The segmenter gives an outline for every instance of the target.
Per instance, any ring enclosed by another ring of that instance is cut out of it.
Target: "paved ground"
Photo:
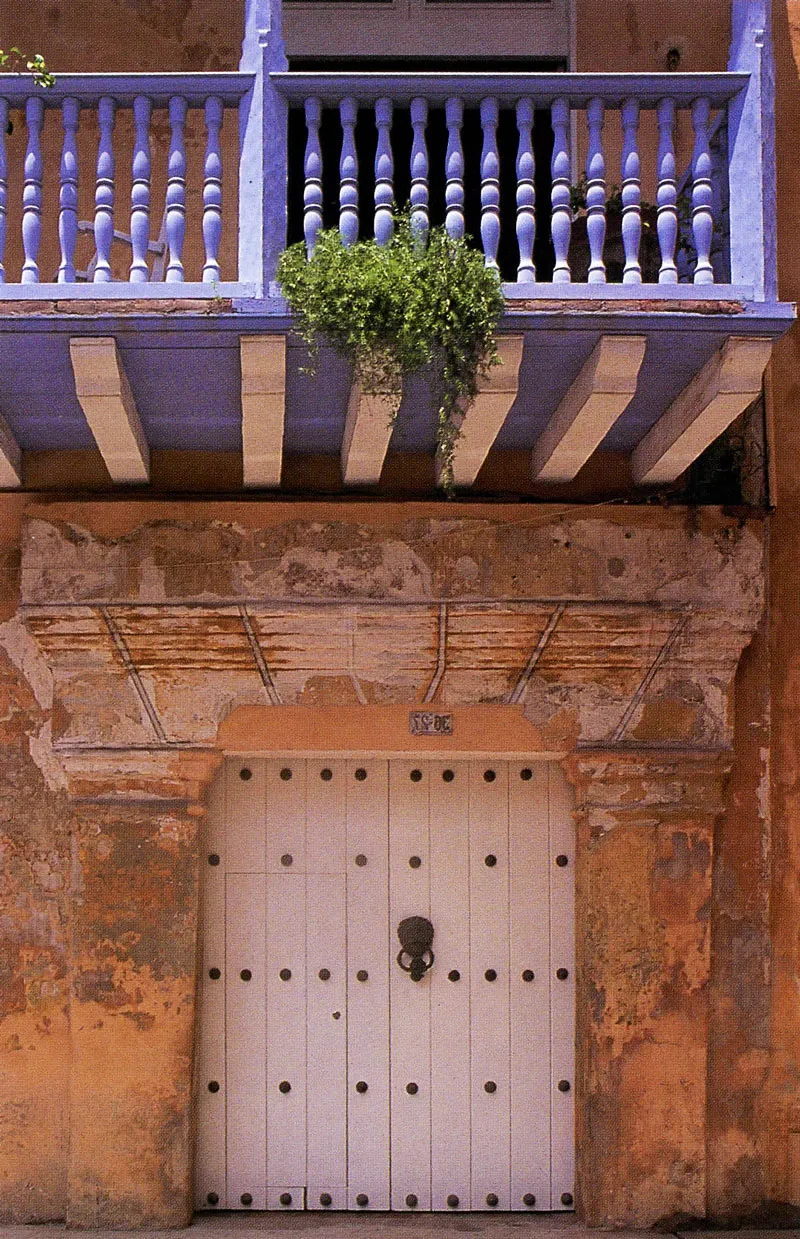
[[[627,1230],[593,1231],[578,1224],[573,1215],[515,1215],[491,1216],[482,1214],[439,1215],[329,1214],[296,1212],[281,1214],[226,1214],[200,1215],[189,1229],[181,1231],[135,1232],[140,1239],[174,1239],[177,1235],[191,1239],[305,1239],[380,1239],[400,1232],[397,1239],[435,1239],[451,1235],[479,1235],[489,1239],[643,1239],[654,1232]],[[800,1239],[800,1228],[779,1230],[697,1231],[686,1232],[685,1239],[793,1239]],[[0,1239],[52,1239],[65,1233],[63,1224],[0,1227]],[[93,1231],[91,1239],[131,1239],[131,1232],[111,1231]]]

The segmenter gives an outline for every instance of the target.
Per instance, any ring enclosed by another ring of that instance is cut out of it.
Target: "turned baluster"
[[[112,280],[110,257],[113,238],[113,216],[115,192],[115,164],[113,148],[113,135],[116,105],[113,98],[105,96],[99,100],[98,111],[99,137],[96,170],[94,233],[96,256],[92,282],[104,283]]]
[[[133,110],[135,129],[134,150],[132,164],[131,212],[130,225],[132,256],[129,276],[130,282],[146,282],[149,277],[147,262],[147,251],[149,239],[150,186],[151,159],[149,130],[151,111],[151,101],[143,96],[137,96],[134,101]]]
[[[534,113],[532,99],[524,98],[518,101],[516,108],[517,127],[519,136],[516,166],[516,232],[519,254],[517,278],[519,282],[534,282],[536,278],[533,250],[535,241],[535,164],[532,139]]]
[[[445,160],[445,226],[448,235],[455,239],[463,238],[465,230],[464,203],[464,160],[461,133],[463,117],[463,103],[460,98],[452,97],[445,101],[445,116],[448,136]]]
[[[304,158],[304,205],[303,226],[307,255],[309,259],[314,252],[317,236],[323,225],[322,152],[321,154],[320,130],[322,107],[320,98],[310,96],[305,103],[305,119],[307,130],[307,139]]]
[[[708,284],[714,282],[714,272],[709,258],[713,236],[713,189],[711,177],[712,165],[709,142],[710,105],[708,99],[696,99],[692,106],[692,118],[695,138],[692,162],[693,185],[692,192],[692,230],[697,259],[694,275],[694,284]]]
[[[223,105],[220,97],[210,96],[205,103],[204,110],[207,138],[204,162],[203,210],[202,229],[205,257],[201,280],[208,283],[218,281],[221,273],[218,258],[222,227],[222,169],[220,135],[223,116]]]
[[[586,222],[590,259],[587,278],[589,283],[606,283],[606,272],[603,256],[603,249],[606,232],[606,199],[605,164],[602,141],[602,134],[604,123],[604,102],[596,97],[588,102],[587,109],[588,143],[586,166],[587,189],[586,194]]]
[[[568,102],[564,97],[553,101],[551,109],[551,120],[554,137],[554,143],[551,164],[551,176],[552,180],[551,199],[552,206],[551,225],[552,239],[555,256],[553,279],[555,283],[570,282],[571,278],[568,256],[571,231],[571,208],[570,193],[571,175],[569,145],[569,129],[570,111]]]
[[[497,145],[497,127],[499,120],[499,108],[496,98],[485,98],[480,105],[480,115],[483,134],[483,145],[481,159],[481,237],[485,266],[498,271],[497,255],[500,236],[500,208],[499,157]]]
[[[169,115],[171,130],[171,139],[168,163],[168,175],[166,199],[166,237],[169,249],[169,260],[165,276],[166,282],[182,282],[184,278],[182,254],[185,235],[186,193],[186,160],[184,140],[184,130],[188,103],[183,97],[173,96],[169,102]]]
[[[657,114],[659,133],[659,143],[657,155],[657,229],[661,258],[659,273],[659,283],[678,283],[678,276],[675,254],[678,232],[676,169],[674,138],[675,105],[673,99],[665,98],[658,103]]]
[[[25,284],[39,282],[38,254],[41,235],[42,188],[43,165],[41,147],[41,137],[44,109],[43,100],[37,96],[32,96],[27,99],[25,111],[28,139],[24,167],[22,234],[24,261],[20,281]]]
[[[375,118],[377,130],[377,143],[375,159],[375,181],[374,202],[375,206],[374,233],[376,241],[381,245],[387,244],[391,239],[393,232],[393,217],[392,213],[394,201],[393,180],[394,169],[390,135],[393,107],[391,99],[381,98],[375,102]]]
[[[5,274],[4,261],[7,225],[7,165],[6,136],[9,120],[9,108],[8,101],[0,96],[0,284],[5,283]]]
[[[58,230],[61,258],[56,279],[60,283],[75,282],[74,254],[77,236],[78,176],[77,133],[79,117],[79,105],[76,99],[67,96],[62,103],[63,144],[60,171],[59,214]]]
[[[358,190],[358,168],[355,141],[355,127],[357,116],[357,102],[353,97],[347,97],[341,101],[340,110],[342,129],[342,144],[340,162],[339,228],[345,247],[357,242],[359,227]]]
[[[428,158],[425,134],[428,111],[427,100],[418,97],[411,100],[410,111],[413,135],[410,165],[411,178],[410,195],[410,220],[412,232],[420,243],[424,244],[429,230]]]
[[[627,99],[622,105],[621,114],[623,133],[623,144],[621,164],[622,195],[622,216],[621,227],[625,263],[623,273],[623,283],[642,283],[642,275],[639,257],[641,234],[641,203],[640,162],[638,143],[639,104],[635,99]]]

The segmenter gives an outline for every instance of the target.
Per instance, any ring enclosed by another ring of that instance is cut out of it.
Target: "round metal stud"
[[[280,772],[280,776],[281,780],[286,781],[290,781],[292,777],[292,770],[287,767],[283,767]]]
[[[562,981],[568,979],[569,973],[566,968],[561,967],[556,970],[556,978]]]
[[[289,1081],[284,1081],[279,1082],[279,1091],[284,1094],[288,1094],[291,1090],[291,1085]]]
[[[448,974],[448,979],[452,982],[456,982],[461,979],[461,975],[458,969],[452,969]]]
[[[415,769],[410,772],[410,777],[411,781],[416,783],[422,780],[422,771],[418,769]]]
[[[407,1207],[412,1209],[417,1207],[418,1203],[418,1198],[415,1194],[411,1193],[406,1196],[405,1201]]]
[[[239,776],[242,781],[249,781],[252,777],[252,771],[249,767],[244,767],[240,769]]]
[[[535,975],[533,970],[529,969],[525,969],[521,974],[523,982],[533,982]]]
[[[337,1010],[332,1013],[332,1018],[335,1020],[339,1020],[341,1017],[341,1012]]]
[[[208,1091],[214,1094],[220,1091],[220,1086],[219,1082],[213,1080],[208,1083]]]
[[[241,980],[245,982],[249,982],[252,978],[252,974],[251,970],[247,969],[243,969],[240,973]]]
[[[532,1193],[526,1193],[522,1199],[524,1204],[528,1207],[533,1207],[536,1203],[536,1196]]]
[[[367,1194],[363,1193],[359,1193],[356,1197],[356,1204],[360,1207],[366,1207],[369,1202],[369,1198]]]
[[[568,857],[564,854],[560,854],[555,857],[555,862],[558,867],[566,867],[568,864]]]
[[[332,779],[333,775],[332,771],[328,768],[323,768],[320,773],[320,776],[323,781],[329,781]]]
[[[281,856],[281,865],[284,867],[290,867],[293,863],[293,858],[292,854],[286,853]]]
[[[494,782],[496,778],[496,772],[491,769],[487,769],[484,773],[484,780],[488,783]]]
[[[367,865],[367,859],[366,855],[362,854],[357,854],[355,858],[355,863],[357,867],[363,867]]]
[[[494,982],[497,978],[497,974],[496,970],[490,968],[485,971],[484,976],[486,981],[490,982]]]
[[[243,1193],[240,1197],[240,1203],[244,1206],[248,1206],[252,1205],[252,1195],[249,1193]]]
[[[493,854],[488,854],[485,858],[485,865],[490,868],[496,867],[497,862],[497,857]]]
[[[417,869],[421,867],[422,861],[419,856],[414,855],[409,858],[409,866],[413,869]]]
[[[494,1193],[489,1193],[486,1197],[486,1204],[490,1207],[496,1207],[499,1203],[499,1197]]]
[[[366,769],[362,768],[357,768],[354,773],[354,776],[356,780],[361,782],[365,781],[367,777],[367,773]]]
[[[532,770],[529,768],[523,768],[520,772],[520,778],[524,781],[530,781],[532,777]]]
[[[497,1091],[497,1085],[495,1081],[489,1080],[484,1084],[484,1089],[487,1093],[492,1094]]]
[[[220,856],[215,853],[211,853],[208,857],[208,864],[212,866],[218,866],[220,863]]]
[[[208,1204],[214,1206],[219,1203],[219,1195],[215,1192],[209,1192],[206,1198]]]
[[[356,977],[359,982],[366,982],[368,979],[368,970],[362,969],[357,971]]]
[[[283,1192],[279,1197],[279,1202],[282,1206],[286,1207],[291,1205],[292,1201],[292,1195],[288,1192]]]
[[[406,1092],[410,1095],[416,1095],[418,1092],[418,1083],[411,1081],[406,1086]]]
[[[220,979],[221,975],[221,970],[217,967],[211,967],[208,974],[212,980],[216,980]]]
[[[455,772],[451,769],[445,769],[442,774],[442,778],[444,782],[449,783],[453,781],[455,777]]]
[[[358,1081],[355,1086],[356,1093],[363,1094],[368,1091],[368,1085],[366,1081]]]
[[[282,968],[279,973],[280,980],[287,981],[291,979],[292,973],[289,968]]]
[[[326,1208],[331,1206],[332,1202],[332,1197],[330,1193],[325,1192],[320,1194],[319,1201],[321,1206]]]
[[[571,1193],[563,1193],[560,1198],[562,1204],[566,1207],[571,1207],[573,1204],[573,1197]]]
[[[446,1201],[448,1207],[453,1208],[457,1208],[460,1202],[458,1196],[454,1194],[449,1194]]]
[[[563,1093],[569,1092],[571,1086],[569,1081],[565,1080],[560,1080],[557,1086],[559,1091]]]
[[[321,968],[318,973],[319,980],[325,981],[329,980],[331,975],[330,970],[326,968]]]

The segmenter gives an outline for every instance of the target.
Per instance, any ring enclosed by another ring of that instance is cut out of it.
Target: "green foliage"
[[[17,47],[12,47],[6,51],[0,48],[0,70],[11,72],[30,72],[36,84],[44,89],[52,87],[55,81],[54,75],[48,70],[43,57],[39,52],[28,57]]]
[[[281,257],[277,274],[284,295],[298,319],[299,331],[315,355],[322,338],[348,358],[364,391],[389,395],[395,416],[401,400],[403,379],[424,367],[434,366],[438,381],[437,449],[444,486],[452,491],[452,454],[463,416],[476,394],[478,381],[498,360],[494,334],[505,306],[498,276],[484,265],[483,257],[464,240],[452,240],[443,228],[431,228],[426,245],[414,234],[407,211],[396,215],[393,239],[383,247],[368,239],[346,248],[337,229],[319,232],[312,259],[308,260],[303,242],[289,247]]]

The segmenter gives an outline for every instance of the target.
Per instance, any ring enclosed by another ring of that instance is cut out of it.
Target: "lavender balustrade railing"
[[[221,280],[220,247],[226,225],[235,238],[240,224],[235,208],[223,213],[223,116],[226,109],[237,109],[253,83],[253,75],[241,73],[204,74],[62,74],[50,90],[37,89],[29,80],[0,77],[0,283],[76,285],[83,282],[108,285],[103,295],[118,295],[126,286],[153,283],[215,285]],[[203,202],[197,231],[202,239],[202,252],[196,256],[196,271],[186,272],[184,253],[189,200]],[[191,112],[199,119],[205,148],[187,160],[187,118]],[[19,216],[19,269],[9,270],[11,214]],[[75,265],[79,237],[88,235],[95,250],[83,272]],[[43,265],[42,252],[51,251],[56,239],[60,260],[55,271]],[[127,163],[129,194],[120,194],[116,179]],[[57,184],[57,210],[47,215],[52,198],[47,189]],[[158,145],[166,122],[169,134],[168,152]],[[48,113],[59,113],[58,135],[48,120]],[[164,186],[164,197],[154,198],[155,183]],[[92,220],[80,220],[80,213],[93,213]],[[236,146],[227,156],[236,164]],[[51,157],[60,146],[60,164]],[[123,160],[122,133],[128,137]],[[226,278],[236,281],[237,271],[230,271]],[[197,190],[190,200],[186,187]]]
[[[323,152],[319,128],[326,108],[340,113],[339,223],[346,245],[367,234],[384,244],[390,238],[393,185],[405,181],[413,227],[421,233],[441,222],[453,238],[465,232],[465,202],[478,226],[472,229],[488,267],[496,268],[502,239],[507,257],[511,241],[516,255],[515,271],[504,270],[503,279],[522,288],[541,282],[606,285],[615,279],[608,262],[610,246],[620,249],[616,280],[626,286],[656,285],[655,295],[666,295],[678,281],[707,286],[716,283],[713,255],[726,222],[720,203],[728,201],[727,166],[713,140],[725,125],[729,103],[748,85],[747,73],[530,75],[496,74],[304,74],[272,73],[271,84],[292,107],[304,107],[307,131],[304,170],[305,236],[309,254],[323,222]],[[376,131],[374,191],[366,202],[355,134],[365,112]],[[552,139],[547,199],[537,178],[535,132],[543,117]],[[437,109],[443,116],[446,144],[441,167],[432,161],[431,124]],[[398,168],[396,131],[397,124],[409,127],[410,155],[406,169]],[[513,118],[517,149],[498,143],[498,123],[505,113]],[[482,141],[465,145],[466,113],[478,116]],[[545,240],[550,269],[536,271],[537,235]],[[444,188],[441,218],[433,218],[434,182]],[[575,262],[577,233],[584,239],[584,267]],[[683,181],[676,166],[680,154],[690,163]],[[760,151],[753,149],[753,175],[760,174]],[[468,186],[479,197],[470,207]]]

